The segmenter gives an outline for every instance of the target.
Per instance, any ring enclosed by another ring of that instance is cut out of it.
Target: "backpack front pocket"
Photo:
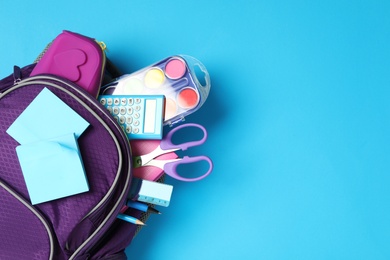
[[[131,180],[131,153],[127,138],[115,120],[109,113],[96,99],[74,84],[62,79],[46,75],[27,78],[20,81],[15,85],[6,89],[0,96],[0,113],[5,119],[0,124],[0,138],[3,142],[0,146],[0,152],[6,155],[3,160],[7,161],[0,171],[1,178],[23,198],[27,201],[29,197],[23,177],[15,151],[17,144],[6,132],[7,129],[41,91],[45,87],[51,91],[78,114],[91,124],[77,141],[89,186],[90,191],[35,205],[34,208],[43,214],[46,218],[55,235],[55,241],[51,243],[57,251],[62,252],[72,259],[88,254],[89,248],[99,241],[115,220],[126,198]],[[12,222],[13,218],[1,219],[2,223]],[[23,257],[13,259],[32,259]]]
[[[48,223],[42,215],[28,202],[21,196],[3,182],[0,179],[0,219],[1,217],[0,226],[0,259],[54,259],[54,245],[56,242]],[[57,255],[55,258],[59,259]]]

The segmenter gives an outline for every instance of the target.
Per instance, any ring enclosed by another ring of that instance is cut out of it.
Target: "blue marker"
[[[153,213],[158,214],[162,214],[159,211],[151,207],[144,203],[139,202],[130,200],[127,200],[126,206],[145,212]]]

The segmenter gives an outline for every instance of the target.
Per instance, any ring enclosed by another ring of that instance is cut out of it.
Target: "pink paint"
[[[198,94],[194,89],[190,88],[183,88],[178,95],[177,100],[179,106],[183,108],[190,109],[194,107],[198,104],[199,98]]]
[[[184,61],[180,59],[175,59],[172,59],[166,64],[165,71],[166,76],[172,79],[176,79],[180,78],[185,74],[186,70],[186,66]]]

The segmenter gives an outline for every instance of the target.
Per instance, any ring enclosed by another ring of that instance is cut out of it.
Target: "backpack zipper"
[[[119,142],[112,131],[108,126],[97,114],[94,110],[87,105],[78,97],[64,87],[53,83],[45,81],[46,80],[56,81],[69,87],[78,92],[81,96],[89,101],[93,104],[95,104],[95,108],[100,110],[103,114],[107,114],[104,108],[100,107],[100,103],[90,95],[85,93],[71,83],[65,81],[56,77],[40,75],[27,78],[20,81],[15,85],[5,91],[1,94],[0,98],[17,89],[23,87],[34,84],[50,86],[61,90],[71,96],[94,116],[105,128],[109,133],[114,141],[118,151],[118,167],[116,177],[106,195],[99,202],[83,219],[87,218],[92,214],[97,211],[108,202],[114,190],[118,183],[123,163],[123,160],[128,160],[130,165],[132,165],[130,151],[127,158],[122,158]],[[75,259],[80,252],[82,250],[87,246],[90,241],[94,239],[110,220],[115,219],[114,212],[123,206],[121,202],[125,200],[130,183],[131,176],[130,171],[127,174],[125,181],[126,185],[119,197],[110,211],[102,222],[90,236],[74,251],[69,260]],[[127,138],[124,134],[122,130],[116,122],[111,116],[107,115],[107,117],[113,124],[121,134],[124,140],[128,142]]]

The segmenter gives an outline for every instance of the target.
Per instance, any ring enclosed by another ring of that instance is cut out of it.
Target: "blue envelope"
[[[85,192],[89,190],[89,188],[82,160],[78,147],[75,135],[73,133],[47,140],[40,141],[35,143],[19,145],[16,150],[32,204],[36,204]]]

